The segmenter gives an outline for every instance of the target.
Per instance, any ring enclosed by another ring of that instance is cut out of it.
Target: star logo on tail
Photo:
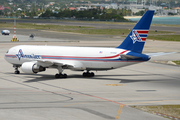
[[[132,30],[132,35],[130,35],[131,40],[132,39],[134,45],[136,42],[145,42],[147,37],[148,31],[149,30]]]

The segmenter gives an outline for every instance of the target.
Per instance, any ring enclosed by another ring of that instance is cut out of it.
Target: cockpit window
[[[8,53],[10,51],[5,52]]]

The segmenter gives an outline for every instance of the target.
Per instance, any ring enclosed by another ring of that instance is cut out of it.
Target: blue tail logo
[[[152,10],[148,10],[142,17],[139,21],[131,31],[129,34],[122,43],[122,44],[117,47],[118,48],[124,49],[139,53],[143,53],[142,52],[147,36],[152,20],[154,13],[154,11]]]
[[[132,39],[134,45],[136,41],[139,42],[145,42],[147,37],[148,31],[149,30],[132,30],[132,35],[130,35],[131,40]]]

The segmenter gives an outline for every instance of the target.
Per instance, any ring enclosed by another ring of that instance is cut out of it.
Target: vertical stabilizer
[[[134,52],[142,53],[143,48],[147,37],[147,33],[148,34],[151,23],[154,13],[154,11],[152,10],[148,10],[142,17],[139,21],[131,31],[129,34],[122,43],[121,45],[116,48],[120,48],[130,50]]]

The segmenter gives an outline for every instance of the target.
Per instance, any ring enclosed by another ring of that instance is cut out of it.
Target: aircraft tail
[[[129,50],[134,51],[132,52],[142,53],[143,48],[147,37],[147,33],[148,34],[152,19],[154,14],[154,10],[148,10],[142,17],[139,21],[131,31],[129,34],[122,43],[122,44],[117,47],[118,48]]]

